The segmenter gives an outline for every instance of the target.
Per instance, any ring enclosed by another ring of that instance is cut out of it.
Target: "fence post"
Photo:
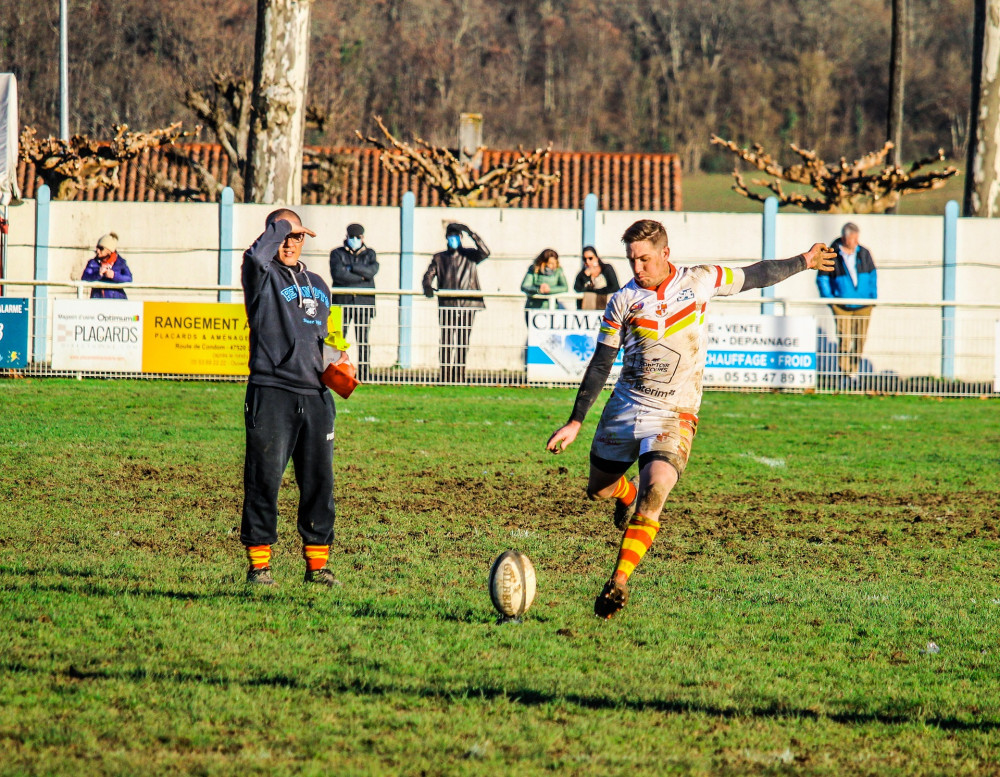
[[[227,186],[222,190],[219,205],[218,275],[218,286],[229,286],[233,285],[232,256],[234,248],[234,190]],[[232,302],[232,292],[219,290],[218,301],[227,303]]]
[[[949,200],[945,208],[943,248],[942,299],[946,301],[956,301],[957,254],[957,236],[959,205],[957,201]],[[941,370],[942,377],[946,379],[954,379],[955,373],[955,306],[942,306],[942,347]]]
[[[399,285],[401,289],[414,289],[414,236],[415,194],[408,191],[403,194],[400,210],[400,252]],[[399,339],[398,362],[401,368],[408,369],[412,367],[412,342],[413,296],[406,295],[399,298]]]
[[[598,196],[594,193],[590,193],[586,195],[584,202],[582,218],[582,246],[594,246],[596,243],[596,226],[598,202]]]
[[[776,219],[778,212],[778,198],[770,196],[764,201],[762,239],[762,260],[774,260],[776,256]],[[773,315],[775,306],[773,302],[766,302],[761,304],[761,314],[766,315]],[[761,289],[762,297],[773,298],[775,293],[773,285]]]
[[[50,212],[51,194],[48,185],[41,185],[36,192],[36,209],[34,267],[34,280],[39,281],[49,281]],[[44,286],[34,286],[32,359],[36,364],[46,360],[46,348],[48,321],[48,288]]]

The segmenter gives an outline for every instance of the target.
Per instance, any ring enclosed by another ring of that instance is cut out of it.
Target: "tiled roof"
[[[544,173],[562,172],[560,182],[521,202],[521,207],[561,208],[580,209],[587,193],[598,194],[598,207],[602,210],[681,210],[681,171],[677,155],[554,151],[542,164]],[[333,197],[314,191],[302,196],[305,204],[376,205],[399,205],[403,192],[414,191],[418,206],[439,205],[438,195],[411,174],[388,172],[380,163],[381,150],[370,148],[309,148],[316,153],[339,156],[344,162],[341,185]],[[185,188],[195,179],[187,167],[165,149],[147,150],[134,160],[122,164],[119,173],[120,184],[117,189],[93,187],[79,194],[76,199],[104,201],[167,201],[167,197],[149,184],[155,172]],[[229,166],[229,159],[218,144],[178,144],[177,150],[188,155],[220,179],[225,179]],[[24,198],[34,197],[37,183],[33,164],[18,164],[18,180]],[[483,152],[483,170],[514,159],[519,152],[488,150]],[[319,176],[316,170],[304,170],[303,177],[305,183],[316,182]]]

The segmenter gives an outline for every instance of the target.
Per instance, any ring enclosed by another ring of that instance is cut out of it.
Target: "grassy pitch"
[[[337,408],[338,535],[332,564],[345,585],[332,593],[304,589],[294,520],[296,491],[290,472],[282,497],[281,539],[274,562],[278,590],[244,591],[244,557],[238,539],[242,453],[242,386],[230,384],[27,380],[0,382],[0,767],[1,774],[497,774],[503,767],[529,774],[1000,774],[1000,428],[995,401],[712,393],[706,396],[690,467],[668,503],[659,539],[633,578],[633,600],[615,621],[596,621],[591,606],[618,549],[608,506],[587,503],[582,493],[595,412],[571,450],[557,458],[543,451],[544,440],[570,412],[571,390],[363,388]],[[524,625],[496,626],[485,586],[490,561],[507,547],[524,549],[538,568],[538,597]]]

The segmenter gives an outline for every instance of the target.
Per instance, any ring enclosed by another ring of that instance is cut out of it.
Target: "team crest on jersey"
[[[318,311],[318,303],[312,299],[303,299],[303,308],[306,315],[312,318],[316,316]]]
[[[691,289],[682,289],[676,298],[676,301],[681,302],[694,299],[695,297],[694,291]]]
[[[669,302],[660,302],[655,309],[655,313],[657,317],[661,317],[665,315],[669,306]]]

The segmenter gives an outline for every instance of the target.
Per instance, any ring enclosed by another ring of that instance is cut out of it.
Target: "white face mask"
[[[362,243],[362,239],[359,237],[348,237],[346,242],[348,246],[351,250],[357,250],[361,247]]]

